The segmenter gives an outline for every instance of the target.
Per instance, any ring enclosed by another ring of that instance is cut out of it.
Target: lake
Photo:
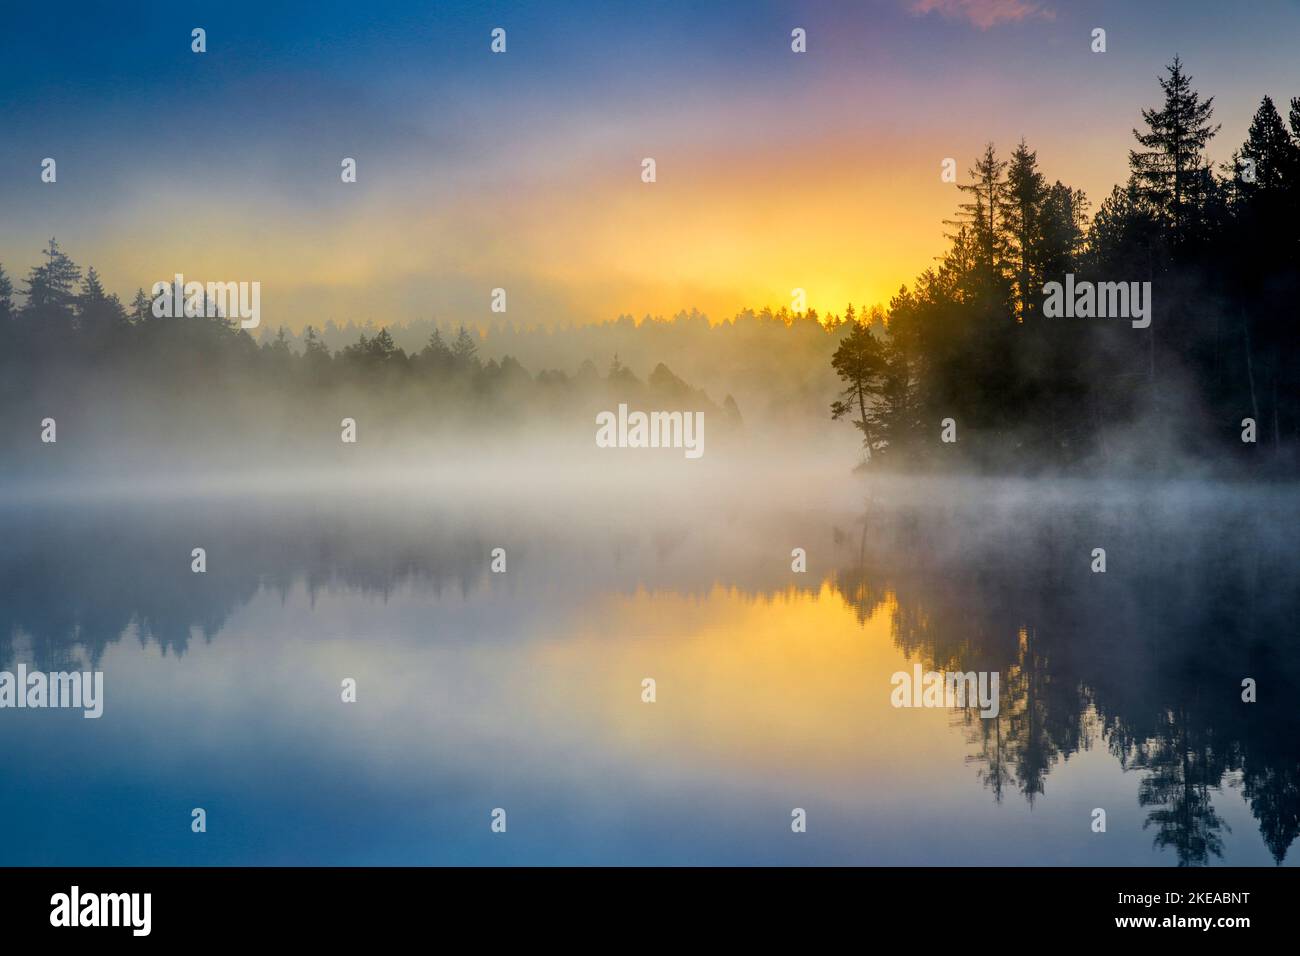
[[[108,487],[8,497],[0,512],[0,669],[102,670],[104,715],[94,721],[73,710],[0,709],[0,865],[421,864],[865,864],[1294,865],[1300,821],[1300,574],[1295,537],[1300,499],[1293,487],[1078,482],[872,481],[839,475],[737,494],[720,487],[658,485],[598,492],[578,481],[504,495],[462,483],[119,493]],[[891,675],[924,671],[997,673],[997,716],[966,706],[894,707]],[[193,548],[205,549],[206,572],[192,572]],[[206,832],[191,831],[193,809],[206,811]],[[806,553],[806,571],[792,570],[794,548]],[[343,681],[355,681],[356,702],[344,702]],[[1243,701],[1244,680],[1255,681],[1255,702]]]

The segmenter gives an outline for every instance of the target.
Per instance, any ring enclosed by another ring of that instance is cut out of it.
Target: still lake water
[[[0,668],[69,669],[89,661],[106,676],[104,717],[86,721],[78,711],[0,709],[0,864],[121,865],[148,864],[1295,864],[1300,818],[1299,496],[1293,490],[1182,486],[1071,485],[1044,492],[1004,483],[868,489],[843,479],[848,493],[755,503],[653,494],[488,504],[464,495],[197,495],[169,500],[44,500],[0,505]],[[961,709],[892,707],[890,676],[917,663],[928,669],[998,671],[1001,703],[995,719]],[[207,548],[207,574],[190,572],[191,548]],[[507,573],[488,571],[494,547],[507,549]],[[190,832],[193,807],[207,810],[207,833]],[[794,807],[807,810],[808,833],[790,832]],[[1089,571],[1094,547],[1106,548],[1107,573]],[[807,573],[791,572],[793,547],[807,549]],[[1257,680],[1259,702],[1242,703],[1241,681]],[[507,810],[507,833],[491,833],[490,812]],[[341,702],[342,679],[357,680],[357,703]],[[645,677],[657,681],[656,703],[640,700]],[[1090,828],[1096,807],[1107,810],[1106,833]]]

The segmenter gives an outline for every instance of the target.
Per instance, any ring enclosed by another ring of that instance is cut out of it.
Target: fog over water
[[[490,456],[475,469],[448,457],[403,469],[257,472],[182,482],[148,474],[89,487],[70,481],[10,490],[0,514],[1,665],[104,670],[105,715],[10,709],[0,725],[9,774],[0,812],[24,823],[4,840],[3,863],[371,863],[730,862],[1291,864],[1300,808],[1300,658],[1292,640],[1300,601],[1293,534],[1300,502],[1291,487],[1172,482],[885,478],[708,457],[689,463],[670,451],[609,450],[591,468]],[[984,720],[969,708],[894,708],[890,675],[922,668],[1000,673],[1000,714]],[[508,810],[509,839],[493,839],[488,813]],[[809,833],[794,839],[789,823],[792,807],[808,811]],[[188,832],[191,808],[208,809],[209,833]],[[1242,703],[1241,679],[1259,681],[1259,703]],[[207,573],[191,573],[192,548],[206,548]],[[1090,832],[1093,808],[1107,809],[1107,833]],[[341,702],[340,681],[357,680],[357,703]],[[1106,548],[1107,573],[1090,571],[1095,547]],[[506,549],[506,573],[491,572],[492,549]],[[792,549],[806,550],[807,571],[792,572]],[[656,679],[657,701],[641,702],[645,677]]]

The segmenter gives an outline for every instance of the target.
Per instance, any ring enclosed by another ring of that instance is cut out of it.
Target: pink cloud
[[[910,9],[915,15],[923,15],[935,12],[949,18],[965,19],[981,29],[988,29],[1000,23],[1017,22],[1029,19],[1054,19],[1054,12],[1036,0],[911,0]]]

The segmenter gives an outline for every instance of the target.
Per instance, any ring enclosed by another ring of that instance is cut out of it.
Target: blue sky
[[[1290,0],[1250,3],[1066,3],[1059,0],[881,0],[867,3],[324,3],[300,6],[244,3],[20,5],[7,12],[0,48],[0,262],[21,277],[51,234],[122,295],[176,271],[261,280],[278,319],[295,328],[319,317],[485,319],[488,289],[505,284],[522,323],[595,319],[700,306],[718,318],[746,305],[782,304],[792,286],[802,286],[818,309],[881,300],[942,249],[942,222],[957,200],[937,184],[938,161],[954,155],[963,171],[986,140],[1006,151],[1025,135],[1049,176],[1086,189],[1095,204],[1122,178],[1140,108],[1158,102],[1156,75],[1179,52],[1224,126],[1211,155],[1223,161],[1240,142],[1260,96],[1269,92],[1281,106],[1300,93],[1300,5]],[[655,156],[662,172],[649,191],[637,176],[642,157]],[[337,171],[342,156],[358,159],[359,181],[343,188]],[[791,55],[788,34],[795,25],[808,30],[808,54]],[[507,55],[487,50],[492,27],[507,28]],[[40,183],[40,160],[58,159],[58,184]],[[1108,30],[1104,56],[1087,48],[1094,25]],[[208,53],[190,52],[190,29],[206,28]]]

